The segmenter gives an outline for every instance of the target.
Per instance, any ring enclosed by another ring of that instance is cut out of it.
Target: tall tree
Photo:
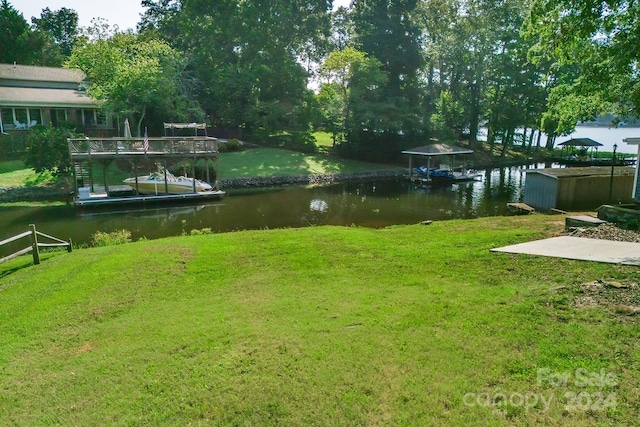
[[[40,49],[42,41],[37,35],[32,32],[27,22],[21,14],[6,0],[0,0],[0,28],[2,31],[2,36],[0,36],[0,63],[11,63],[15,62],[28,65],[34,64],[36,60],[36,54]]]
[[[216,126],[240,132],[267,134],[284,130],[305,129],[309,126],[302,117],[308,97],[307,83],[309,74],[304,64],[317,60],[322,53],[320,41],[328,38],[330,1],[322,0],[248,2],[235,0],[224,0],[213,2],[202,0],[162,1],[152,2],[156,9],[151,8],[142,20],[165,36],[173,46],[187,53],[190,67],[200,83],[200,101]],[[171,19],[163,18],[160,10],[168,11]],[[174,36],[176,27],[181,30]]]
[[[640,75],[637,70],[640,57],[640,5],[636,2],[612,0],[597,1],[593,0],[532,0],[529,17],[526,24],[526,34],[536,42],[529,55],[536,60],[548,59],[554,62],[557,72],[562,67],[570,67],[573,72],[562,76],[562,81],[552,90],[556,93],[551,99],[552,103],[550,113],[546,116],[555,116],[566,121],[568,117],[577,120],[598,114],[615,112],[622,116],[640,116]]]
[[[363,0],[355,0],[352,4],[355,47],[380,63],[380,70],[386,75],[385,84],[375,87],[377,101],[385,103],[376,108],[379,117],[374,121],[368,121],[365,127],[360,119],[351,122],[350,137],[353,143],[378,145],[375,150],[366,151],[377,156],[377,160],[389,159],[399,156],[400,149],[416,142],[422,130],[419,110],[422,102],[422,91],[419,78],[419,73],[423,64],[421,49],[421,31],[416,22],[418,0],[393,0],[381,2],[374,2]],[[376,129],[366,127],[375,123]],[[373,112],[369,109],[368,116]]]
[[[32,24],[34,28],[50,35],[54,41],[55,45],[59,47],[61,54],[65,57],[70,56],[74,45],[79,34],[78,21],[78,16],[75,11],[64,7],[56,11],[51,11],[48,7],[42,10],[40,18],[32,17]]]
[[[86,92],[96,99],[102,101],[107,108],[114,112],[133,115],[136,122],[137,135],[141,135],[142,124],[151,109],[164,116],[165,121],[176,114],[174,110],[180,106],[186,106],[183,95],[180,91],[179,76],[181,65],[181,55],[167,44],[158,40],[141,40],[137,35],[128,33],[118,33],[106,40],[100,39],[75,48],[68,62],[68,66],[80,68],[87,74],[90,82]]]

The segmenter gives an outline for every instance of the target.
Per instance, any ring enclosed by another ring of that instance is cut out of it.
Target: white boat
[[[124,183],[136,190],[141,194],[151,195],[166,194],[181,194],[194,192],[194,181],[195,183],[195,192],[204,192],[212,190],[212,186],[206,182],[196,179],[183,176],[176,177],[168,171],[161,168],[157,171],[145,176],[138,177],[137,182],[135,177],[125,179]]]

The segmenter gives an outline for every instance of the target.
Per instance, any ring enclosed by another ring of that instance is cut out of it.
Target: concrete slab
[[[640,243],[623,242],[567,236],[562,236],[492,249],[491,251],[496,252],[517,253],[590,261],[640,266]]]
[[[565,219],[565,228],[574,227],[596,227],[607,222],[601,219],[590,216],[584,215],[577,215],[573,216],[567,216]]]

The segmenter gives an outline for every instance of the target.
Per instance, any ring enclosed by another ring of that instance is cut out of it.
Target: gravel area
[[[640,243],[640,234],[638,231],[619,228],[614,224],[610,223],[606,223],[596,227],[571,227],[563,234],[578,237],[618,241],[631,242]]]

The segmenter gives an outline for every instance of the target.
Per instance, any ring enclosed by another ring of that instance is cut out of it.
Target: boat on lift
[[[160,167],[157,171],[145,176],[137,177],[137,183],[135,177],[125,179],[123,182],[141,194],[149,195],[170,194],[198,193],[214,190],[210,184],[200,180],[183,176],[176,177],[167,170]]]

